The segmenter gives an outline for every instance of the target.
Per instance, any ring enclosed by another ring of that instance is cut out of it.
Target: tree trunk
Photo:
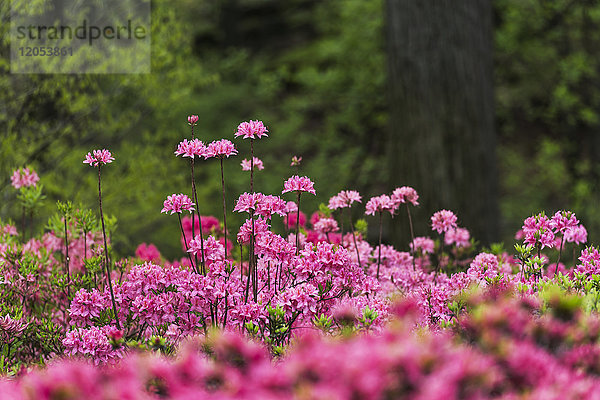
[[[390,131],[389,156],[392,187],[407,185],[415,188],[419,192],[421,205],[416,211],[415,228],[417,236],[431,234],[429,219],[433,212],[443,208],[450,209],[458,215],[460,225],[469,229],[475,238],[486,244],[497,239],[498,225],[497,180],[495,147],[492,57],[493,53],[491,0],[387,0],[386,20],[390,102]],[[403,238],[408,236],[407,228],[400,226]]]

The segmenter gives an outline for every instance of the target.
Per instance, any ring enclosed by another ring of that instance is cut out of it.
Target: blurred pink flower
[[[39,177],[36,172],[32,169],[26,168],[21,168],[14,171],[11,177],[11,183],[14,188],[19,189],[22,187],[36,186],[37,182],[39,181]]]
[[[259,170],[263,170],[264,168],[263,161],[256,157],[253,158],[254,167]],[[245,171],[250,171],[251,169],[251,164],[250,160],[245,159],[241,161],[242,170]]]

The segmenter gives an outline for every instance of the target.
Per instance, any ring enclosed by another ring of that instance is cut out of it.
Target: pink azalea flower
[[[394,204],[391,199],[388,195],[383,194],[379,196],[373,197],[367,202],[366,206],[366,210],[365,215],[375,215],[376,212],[381,212],[385,211],[394,212]]]
[[[578,226],[565,229],[565,240],[570,243],[582,244],[587,242],[587,231],[583,225],[578,225]]]
[[[206,151],[206,147],[203,142],[198,139],[194,139],[189,141],[186,139],[179,143],[177,149],[174,153],[177,156],[182,155],[183,157],[187,157],[194,158],[195,156],[199,157],[204,156]]]
[[[260,138],[263,136],[267,136],[268,129],[264,125],[262,121],[257,120],[255,121],[251,120],[248,122],[243,122],[239,124],[237,130],[234,135],[237,137],[242,135],[244,139],[247,138],[252,138],[250,139]]]
[[[245,171],[250,171],[251,169],[251,164],[250,160],[245,159],[241,161],[242,170]],[[254,162],[254,167],[259,170],[263,170],[264,168],[263,161],[256,157],[253,158]]]
[[[328,206],[331,210],[335,210],[341,208],[351,207],[354,202],[361,202],[361,197],[358,191],[351,190],[347,191],[343,190],[341,192],[334,196],[330,198]]]
[[[204,154],[205,159],[212,158],[212,157],[221,158],[229,157],[238,153],[233,143],[225,138],[221,140],[212,142],[208,145]]]
[[[431,217],[432,229],[437,231],[439,233],[448,232],[450,229],[458,227],[456,223],[457,219],[456,215],[452,212],[448,210],[440,210]]]
[[[297,166],[299,166],[302,160],[302,157],[294,156],[293,155],[290,166],[292,167]]]
[[[314,228],[317,232],[325,234],[328,233],[337,232],[339,229],[337,222],[337,221],[331,218],[321,218],[314,224]]]
[[[188,124],[192,126],[197,124],[197,123],[199,119],[198,115],[191,115],[187,117],[188,123]]]
[[[39,181],[39,177],[36,172],[32,169],[26,168],[21,168],[14,171],[11,177],[11,182],[12,186],[16,189],[20,189],[22,187],[36,186],[37,182]]]
[[[317,195],[314,188],[314,184],[307,176],[300,177],[296,175],[289,178],[284,184],[284,189],[281,194],[294,191],[303,192],[308,192],[314,195]]]
[[[168,196],[163,205],[163,210],[162,208],[161,213],[165,213],[170,212],[171,214],[178,213],[182,213],[183,211],[187,211],[192,212],[194,209],[194,204],[188,196],[184,194],[175,194]]]
[[[419,205],[418,201],[419,197],[415,189],[407,186],[403,186],[394,190],[391,196],[391,200],[396,204],[396,208],[401,203],[411,202],[415,207]]]
[[[411,244],[410,245],[411,250],[416,251],[414,250],[419,250],[424,253],[430,253],[430,254],[434,252],[435,243],[434,242],[431,238],[427,237],[415,237]]]
[[[242,212],[250,212],[251,210],[256,211],[259,202],[262,200],[263,194],[258,192],[254,193],[247,193],[247,192],[240,195],[237,201],[233,211]]]
[[[109,150],[103,149],[101,150],[93,150],[93,152],[86,155],[86,159],[82,162],[88,164],[91,166],[99,166],[107,164],[112,162],[114,159]]]
[[[470,234],[468,230],[464,228],[456,228],[455,230],[451,229],[446,232],[444,239],[446,245],[450,245],[454,244],[458,247],[468,247],[470,244]]]

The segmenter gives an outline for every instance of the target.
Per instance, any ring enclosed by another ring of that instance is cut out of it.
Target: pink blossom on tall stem
[[[297,205],[299,211],[300,209],[300,197],[302,192],[307,192],[316,195],[316,192],[314,188],[314,183],[307,177],[300,177],[296,175],[291,177],[284,182],[284,189],[281,194],[284,194],[289,192],[296,191],[297,193]],[[300,215],[298,212],[297,216],[296,227],[296,255],[300,254],[299,253],[299,221]]]
[[[297,167],[301,164],[302,158],[302,157],[297,156],[293,156],[291,162],[290,166],[293,167]]]
[[[104,253],[105,269],[110,291],[114,315],[117,327],[120,331],[121,328],[114,295],[109,267],[108,252],[107,239],[103,214],[101,190],[101,166],[110,163],[115,160],[111,153],[105,149],[100,150],[93,150],[93,152],[86,155],[86,159],[82,162],[88,164],[91,166],[98,166],[98,184],[99,202],[100,216],[102,228],[104,244]]]
[[[205,159],[212,158],[222,158],[229,157],[238,153],[236,149],[234,144],[230,141],[226,139],[222,139],[211,142],[206,148],[204,155]]]
[[[114,158],[110,152],[106,148],[101,150],[93,150],[93,153],[87,152],[86,159],[82,162],[88,164],[91,166],[99,166],[114,162]]]
[[[300,177],[296,175],[289,178],[284,184],[284,189],[281,194],[283,194],[294,191],[299,192],[307,192],[316,195],[316,192],[314,188],[314,184],[307,176]]]
[[[188,196],[184,194],[174,194],[167,197],[163,204],[163,208],[160,213],[166,213],[170,212],[171,215],[175,213],[181,213],[185,211],[191,212],[194,211],[194,204]]]
[[[375,215],[376,212],[382,212],[386,211],[393,212],[394,208],[394,204],[388,195],[383,194],[379,196],[373,197],[367,202],[366,206],[366,210],[365,215]]]
[[[431,216],[432,229],[437,231],[439,234],[444,233],[452,229],[457,229],[457,219],[456,215],[452,212],[448,210],[440,210],[433,214],[432,218]]]
[[[199,119],[198,115],[191,115],[187,117],[188,123],[191,127],[192,126],[196,125]]]
[[[250,171],[252,162],[250,160],[244,159],[243,159],[241,163],[242,171]],[[254,157],[253,160],[254,165],[255,165],[258,170],[263,170],[264,166],[263,161],[256,157]]]
[[[409,202],[415,206],[419,205],[418,201],[419,197],[415,189],[407,186],[402,186],[404,187],[396,188],[392,193],[391,198],[392,202],[397,204],[401,204]]]
[[[206,151],[206,147],[203,142],[198,139],[193,139],[189,141],[185,139],[179,143],[177,149],[174,153],[177,156],[189,157],[191,158],[204,156]]]
[[[378,258],[376,278],[379,279],[380,268],[381,260],[382,236],[382,216],[384,211],[388,211],[393,214],[395,210],[395,204],[388,195],[383,194],[379,196],[373,197],[367,202],[365,215],[374,215],[377,211],[379,214],[379,237]]]
[[[224,234],[225,244],[224,248],[225,258],[227,258],[227,231],[226,208],[226,197],[223,162],[223,159],[238,154],[237,150],[232,142],[226,139],[223,139],[211,142],[207,147],[204,154],[205,159],[213,157],[218,158],[220,161],[221,178],[222,188],[222,196],[223,210]]]
[[[186,252],[189,251],[188,244],[184,229],[182,224],[181,215],[182,212],[187,211],[193,214],[194,208],[194,204],[188,196],[184,194],[174,194],[169,196],[168,196],[163,205],[163,210],[162,208],[161,213],[170,213],[171,215],[175,213],[177,214],[180,227],[182,235],[183,236],[186,250]],[[193,261],[190,254],[188,252],[188,257],[191,265],[198,273],[197,267]],[[203,246],[203,241],[201,241],[201,246]]]
[[[175,154],[190,158],[191,186],[191,191],[192,199],[198,207],[198,201],[195,180],[195,157],[206,157],[206,152],[207,148],[204,143],[195,138],[194,133],[194,127],[196,126],[199,119],[198,115],[189,115],[187,118],[188,124],[191,128],[192,139],[188,142],[186,138],[179,144]],[[196,214],[201,223],[199,223],[201,247],[203,244],[203,236],[200,211],[196,208]],[[205,260],[201,258],[202,273],[205,274]],[[192,223],[192,237],[195,237],[195,225]],[[198,263],[198,259],[194,255],[196,267]],[[201,252],[203,258],[204,252]]]
[[[415,239],[413,226],[412,219],[409,206],[409,202],[414,206],[418,206],[419,204],[418,200],[419,198],[418,194],[414,188],[406,186],[403,186],[394,190],[391,196],[391,200],[394,204],[395,209],[399,208],[400,204],[405,204],[408,218],[409,222],[409,226],[411,237],[411,242]],[[411,254],[413,262],[413,270],[416,270],[415,259],[412,248],[411,250]]]
[[[20,189],[22,187],[36,186],[37,182],[39,181],[39,177],[36,172],[28,167],[20,168],[14,171],[11,177],[11,182],[12,186],[16,189]]]
[[[264,126],[263,122],[258,120],[255,121],[251,120],[248,122],[243,122],[239,124],[235,133],[235,137],[243,136],[244,139],[249,138],[253,139],[260,138],[264,136],[268,137],[268,130],[266,126]]]
[[[341,208],[351,207],[354,202],[361,202],[361,197],[358,191],[351,190],[343,190],[336,195],[330,198],[328,206],[329,209],[334,210]]]

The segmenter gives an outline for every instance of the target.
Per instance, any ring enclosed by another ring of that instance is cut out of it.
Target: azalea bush
[[[154,397],[181,397],[212,394],[216,397],[396,398],[437,398],[445,395],[458,398],[509,397],[527,394],[533,397],[579,398],[598,383],[598,302],[600,298],[600,252],[587,243],[587,232],[573,212],[538,213],[525,220],[513,251],[499,244],[483,250],[451,210],[439,210],[427,221],[412,221],[411,209],[420,205],[418,191],[406,186],[365,200],[356,190],[343,190],[308,213],[301,199],[319,195],[318,184],[300,173],[301,157],[293,156],[290,176],[282,177],[281,192],[269,194],[254,191],[254,172],[266,168],[259,157],[261,144],[271,133],[261,121],[242,122],[232,136],[250,141],[250,154],[239,163],[242,174],[249,174],[248,189],[228,204],[223,165],[239,155],[235,143],[226,138],[204,144],[197,136],[198,116],[187,117],[192,136],[173,146],[175,155],[187,161],[181,172],[190,178],[188,193],[165,193],[164,204],[156,206],[181,232],[171,240],[181,244],[181,258],[167,261],[153,244],[141,243],[132,257],[117,259],[110,244],[117,222],[106,213],[101,198],[112,187],[102,173],[119,159],[106,149],[90,151],[83,159],[98,177],[98,207],[91,208],[60,201],[41,235],[26,233],[27,219],[44,199],[41,180],[30,166],[15,171],[11,180],[23,206],[21,227],[9,220],[0,226],[0,372],[11,379],[1,382],[2,389],[18,398],[43,396]],[[197,170],[213,158],[220,165],[222,217],[203,215],[197,192]],[[411,241],[398,247],[383,243],[383,223],[397,223],[399,213],[406,214]],[[226,219],[233,213],[243,214],[245,221],[233,229]],[[378,236],[367,238],[367,224],[377,226]]]

